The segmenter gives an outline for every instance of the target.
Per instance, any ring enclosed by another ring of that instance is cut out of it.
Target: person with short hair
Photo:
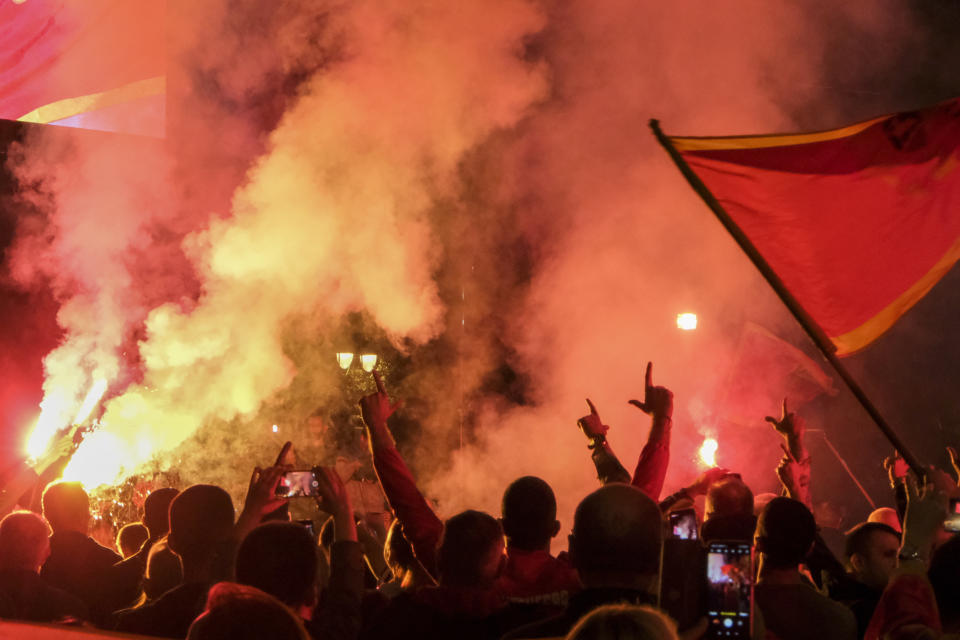
[[[780,497],[770,501],[761,513],[756,530],[755,543],[759,558],[758,582],[755,588],[755,606],[761,611],[766,628],[782,640],[808,640],[813,637],[822,640],[853,640],[857,633],[856,619],[849,609],[817,592],[804,578],[799,569],[815,542],[816,524],[813,515],[805,505],[793,499]]]
[[[117,549],[124,560],[128,559],[139,551],[148,538],[149,534],[148,529],[140,522],[135,522],[124,525],[117,533],[116,542]]]
[[[844,576],[829,587],[829,594],[831,598],[847,606],[856,616],[858,628],[858,637],[862,638],[884,590],[897,566],[897,559],[900,543],[900,536],[895,530],[884,524],[865,521],[848,532],[845,545],[846,569]]]
[[[50,527],[42,517],[29,511],[16,511],[4,517],[0,524],[0,618],[41,622],[53,622],[66,618],[88,619],[87,606],[77,597],[61,589],[49,585],[39,576],[40,568],[50,554]]]
[[[612,604],[599,607],[583,617],[567,635],[565,640],[678,640],[676,623],[665,614],[651,607],[622,604]]]
[[[260,640],[266,638],[273,640],[309,640],[309,636],[300,620],[289,608],[276,598],[254,587],[221,581],[210,589],[204,610],[191,624],[187,634],[187,640]]]
[[[569,537],[570,555],[584,588],[572,598],[563,613],[516,629],[503,637],[509,639],[559,637],[566,635],[583,616],[603,605],[622,602],[639,605],[655,605],[657,598],[662,540],[662,519],[658,505],[642,491],[631,485],[613,483],[596,490],[581,501],[575,512],[573,530]]]
[[[107,548],[102,546],[88,535],[90,522],[89,497],[79,482],[60,482],[49,484],[42,494],[42,512],[54,532],[50,537],[50,554],[40,571],[40,576],[50,585],[65,590],[82,600],[88,608],[92,622],[100,626],[107,626],[113,611],[131,603],[137,596],[139,577],[126,574],[115,567],[122,557]]]

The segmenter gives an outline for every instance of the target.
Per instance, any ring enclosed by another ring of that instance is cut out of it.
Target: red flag
[[[667,139],[784,283],[787,289],[837,347],[838,355],[849,354],[871,343],[929,291],[960,257],[960,100],[953,100],[928,109],[883,117],[840,129],[810,134],[704,138],[671,137]]]
[[[166,53],[165,26],[166,4],[164,0],[137,1],[123,0],[25,0],[21,2],[0,2],[0,118],[38,123],[52,123],[90,128],[163,136]]]

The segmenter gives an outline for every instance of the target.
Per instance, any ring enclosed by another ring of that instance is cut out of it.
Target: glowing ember
[[[698,454],[701,463],[710,468],[715,467],[716,465],[716,453],[718,449],[718,441],[713,438],[705,438],[699,449]]]
[[[696,313],[685,312],[677,315],[677,327],[682,330],[687,331],[691,331],[696,329],[698,325],[698,319]]]

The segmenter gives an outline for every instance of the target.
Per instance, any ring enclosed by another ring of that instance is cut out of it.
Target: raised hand
[[[391,404],[381,376],[378,372],[374,371],[373,375],[377,388],[377,392],[363,397],[360,401],[361,412],[363,419],[367,426],[372,428],[385,426],[388,418],[402,405],[402,400]]]
[[[282,476],[290,467],[276,465],[265,469],[257,467],[253,471],[245,500],[243,511],[257,518],[272,512],[285,504],[288,500],[276,497],[276,489]]]
[[[654,386],[652,379],[652,362],[648,362],[645,375],[645,393],[643,402],[632,398],[629,403],[637,407],[646,413],[652,415],[655,420],[660,419],[671,419],[673,410],[673,393],[667,388],[660,386]]]
[[[899,454],[895,452],[894,454],[884,459],[883,464],[884,468],[887,472],[891,487],[896,487],[897,484],[905,480],[909,471],[909,466]]]
[[[587,437],[592,440],[605,437],[609,427],[603,424],[601,419],[594,405],[588,397],[586,401],[590,409],[590,414],[582,417],[577,421],[579,427]]]
[[[946,517],[948,501],[947,494],[940,489],[935,482],[924,479],[918,484],[909,476],[906,483],[907,493],[907,506],[904,521],[901,555],[910,557],[916,555],[916,559],[925,563],[937,533],[940,529]]]
[[[786,398],[783,399],[781,418],[778,419],[768,415],[764,419],[772,425],[777,432],[789,438],[794,437],[798,437],[802,435],[805,427],[803,420],[797,414],[789,411]]]
[[[323,511],[331,514],[334,519],[334,540],[346,540],[357,541],[357,530],[352,511],[351,501],[345,485],[335,469],[328,467],[314,467],[313,472],[318,482],[318,492],[317,503],[319,508]]]

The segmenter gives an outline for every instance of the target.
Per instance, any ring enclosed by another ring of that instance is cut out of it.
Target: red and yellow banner
[[[165,1],[95,0],[0,0],[0,118],[13,120],[162,136],[164,123],[166,56]]]
[[[946,274],[960,255],[960,99],[927,109],[893,115],[834,130],[809,134],[732,137],[672,137],[666,138],[776,273],[796,300],[836,346],[840,356],[863,348],[887,330]]]

